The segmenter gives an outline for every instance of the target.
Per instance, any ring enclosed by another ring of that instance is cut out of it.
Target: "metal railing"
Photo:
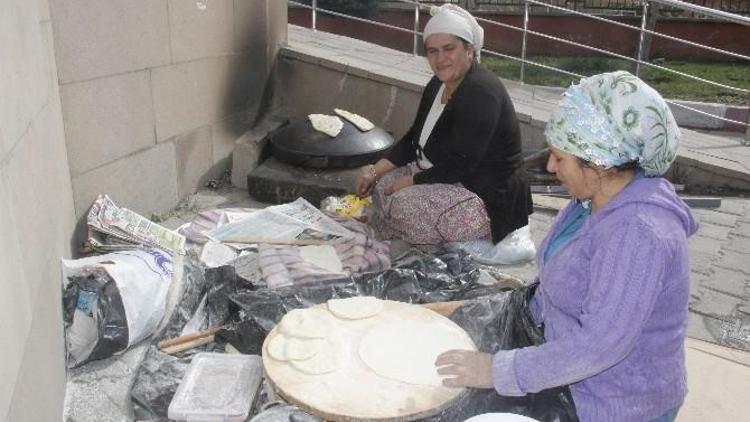
[[[526,58],[528,34],[634,63],[636,75],[640,74],[642,67],[648,67],[680,76],[723,89],[746,95],[750,105],[750,90],[736,86],[725,84],[650,62],[644,59],[644,43],[647,36],[654,36],[750,62],[749,56],[660,33],[648,28],[647,22],[650,7],[655,3],[673,8],[679,8],[694,13],[750,27],[750,17],[747,17],[678,0],[642,0],[641,5],[641,26],[635,26],[552,3],[568,3],[563,1],[546,2],[535,0],[505,0],[506,2],[515,1],[523,5],[523,26],[520,27],[475,16],[479,22],[490,24],[522,33],[521,57],[518,57],[483,48],[482,53],[520,62],[520,82],[524,82],[526,64],[578,78],[586,76],[530,60]],[[530,11],[531,6],[542,7],[555,10],[559,12],[588,18],[636,31],[640,34],[636,57],[631,57],[607,50],[529,29]],[[311,0],[310,5],[290,0],[288,4],[310,9],[312,13],[312,29],[317,31],[317,14],[321,13],[353,20],[412,34],[413,38],[412,54],[417,55],[419,50],[419,39],[422,34],[419,30],[421,10],[435,5],[436,1],[400,0],[397,2],[412,5],[414,12],[414,27],[409,29],[318,7],[317,0]],[[740,125],[746,127],[745,145],[750,145],[750,121],[743,122],[706,112],[671,100],[666,101],[671,104],[697,114],[713,118],[728,123]],[[476,3],[490,3],[492,0],[471,0]],[[461,4],[461,0],[453,2]]]
[[[566,7],[573,10],[584,11],[624,11],[639,12],[642,7],[642,0],[549,0],[548,3],[558,6]],[[746,15],[750,14],[750,1],[746,0],[688,0],[687,3],[712,9],[742,15]],[[470,2],[479,7],[494,7],[498,8],[517,7],[524,5],[524,0],[471,0]],[[436,3],[440,1],[439,0],[425,2]],[[677,10],[681,10],[678,6]]]

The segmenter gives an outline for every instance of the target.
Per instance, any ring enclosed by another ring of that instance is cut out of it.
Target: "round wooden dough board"
[[[397,324],[403,321],[434,323],[439,326],[449,324],[465,335],[468,343],[474,346],[473,342],[463,329],[442,315],[421,306],[386,300],[383,309],[377,316],[359,320],[336,319],[339,334],[348,348],[350,357],[347,363],[334,372],[320,375],[310,375],[299,371],[288,363],[270,358],[267,352],[268,340],[276,334],[278,326],[271,331],[264,342],[262,357],[267,378],[278,394],[288,401],[326,420],[339,421],[406,421],[435,415],[453,403],[467,389],[409,384],[380,376],[374,372],[360,359],[358,351],[360,342],[369,329],[378,324]],[[317,306],[327,309],[325,303]]]

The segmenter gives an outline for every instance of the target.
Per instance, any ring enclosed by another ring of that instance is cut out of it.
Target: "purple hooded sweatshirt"
[[[544,326],[546,344],[496,353],[493,360],[492,376],[495,388],[501,395],[524,395],[557,386],[569,385],[579,418],[582,422],[633,421],[649,421],[681,405],[687,392],[684,347],[689,295],[689,261],[687,238],[698,229],[688,206],[675,194],[672,184],[662,178],[641,178],[635,180],[597,212],[589,216],[578,231],[544,263],[542,258],[550,240],[560,231],[574,204],[570,204],[561,212],[539,250],[537,257],[540,284],[530,305],[535,320]]]

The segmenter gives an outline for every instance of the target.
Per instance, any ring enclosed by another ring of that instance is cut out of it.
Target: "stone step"
[[[271,157],[264,161],[247,175],[247,188],[250,196],[259,201],[277,204],[291,202],[301,196],[317,207],[323,199],[329,196],[338,196],[351,192],[358,176],[364,171],[362,168],[325,170],[306,168],[289,165]]]

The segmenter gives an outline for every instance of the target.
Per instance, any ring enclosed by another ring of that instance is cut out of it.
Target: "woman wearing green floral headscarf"
[[[680,134],[669,108],[659,94],[635,76],[623,71],[592,76],[569,88],[549,121],[545,132],[551,152],[547,167],[575,197],[558,217],[538,251],[539,283],[529,308],[536,322],[544,327],[545,344],[490,354],[453,350],[438,357],[439,373],[454,377],[445,379],[445,385],[495,388],[500,395],[523,395],[569,384],[580,421],[673,421],[686,393],[684,346],[689,290],[689,270],[687,238],[698,229],[691,212],[663,176],[675,158]]]

